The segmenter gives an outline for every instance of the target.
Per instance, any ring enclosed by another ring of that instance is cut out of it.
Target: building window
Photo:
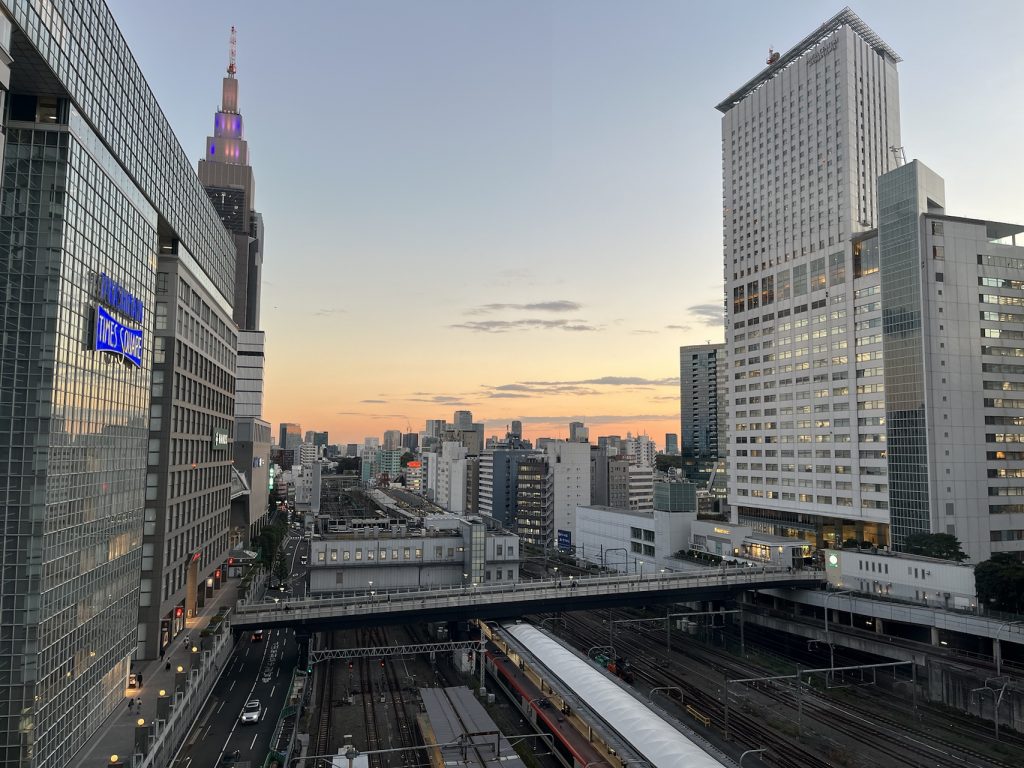
[[[338,557],[338,550],[333,548],[330,552],[330,557],[331,561],[337,561]]]
[[[343,561],[349,561],[351,558],[351,552],[347,550],[343,551],[342,556]]]

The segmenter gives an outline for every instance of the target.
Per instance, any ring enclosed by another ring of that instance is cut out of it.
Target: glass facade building
[[[121,703],[136,640],[144,530],[146,510],[155,297],[160,242],[181,242],[200,266],[206,286],[231,301],[234,277],[234,248],[103,1],[94,0],[38,4],[0,0],[11,60],[9,92],[5,96],[2,196],[0,203],[0,309],[5,324],[0,343],[0,488],[6,513],[0,587],[0,767],[66,766],[100,723]]]

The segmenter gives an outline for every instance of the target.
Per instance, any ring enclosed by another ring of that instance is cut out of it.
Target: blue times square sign
[[[143,332],[128,326],[115,317],[107,307],[127,319],[139,324],[143,321],[144,303],[105,274],[101,274],[99,280],[99,300],[105,306],[97,306],[95,314],[94,341],[94,350],[118,355],[135,366],[141,367],[144,345]]]

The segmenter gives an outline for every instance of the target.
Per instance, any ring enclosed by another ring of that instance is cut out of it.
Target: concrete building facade
[[[699,458],[713,460],[724,454],[726,417],[724,407],[723,387],[727,373],[724,344],[705,344],[680,347],[680,433],[683,449]],[[666,454],[671,452],[666,444]]]
[[[900,57],[847,8],[823,24],[722,102],[723,192],[727,313],[725,351],[727,362],[728,502],[742,522],[769,533],[804,536],[819,545],[849,536],[887,542],[888,502],[885,446],[883,360],[877,261],[865,244],[877,222],[876,178],[895,166],[900,139],[897,64]]]

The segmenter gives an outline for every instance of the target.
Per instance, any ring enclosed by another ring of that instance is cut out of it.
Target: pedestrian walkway
[[[136,724],[140,717],[149,725],[157,716],[157,699],[162,689],[173,699],[176,671],[179,664],[187,672],[191,666],[192,646],[201,648],[200,641],[201,632],[222,609],[233,608],[237,599],[239,578],[229,580],[208,600],[198,616],[187,620],[186,629],[169,645],[164,658],[134,663],[134,672],[141,677],[142,686],[126,690],[124,699],[100,727],[89,741],[76,755],[71,764],[79,768],[109,768],[112,755],[117,755],[124,766],[131,766],[131,756],[135,751]],[[184,640],[186,636],[191,641],[187,646]]]

